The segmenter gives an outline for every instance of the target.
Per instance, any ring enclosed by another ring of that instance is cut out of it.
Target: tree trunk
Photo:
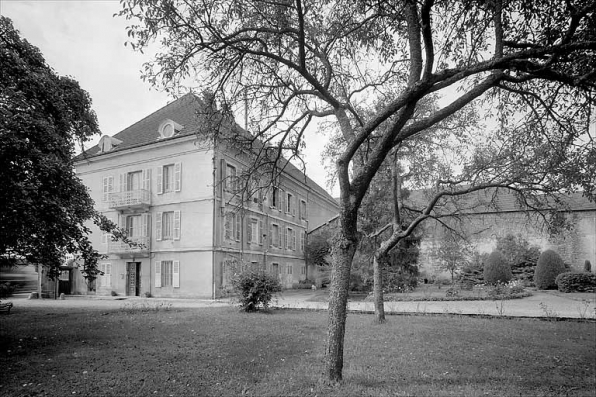
[[[342,380],[343,360],[343,353],[348,293],[351,265],[357,246],[357,240],[354,236],[346,235],[342,229],[333,240],[332,251],[332,264],[329,301],[328,334],[326,357],[326,370],[329,381],[338,382]],[[353,231],[357,225],[353,225]]]
[[[384,304],[383,289],[383,276],[382,272],[384,263],[385,262],[376,255],[374,255],[373,270],[373,289],[375,312],[375,321],[378,323],[384,323],[386,319],[385,318]]]

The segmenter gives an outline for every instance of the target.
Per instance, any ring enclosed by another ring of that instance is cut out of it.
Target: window
[[[272,189],[271,198],[271,207],[276,209],[281,210],[282,207],[281,202],[281,190],[278,188],[274,186]]]
[[[162,217],[162,240],[172,240],[173,238],[173,233],[174,213],[172,212],[163,212]]]
[[[183,128],[183,126],[170,119],[166,119],[162,121],[158,127],[158,132],[160,136],[158,139],[162,139],[172,137]]]
[[[305,247],[306,233],[305,231],[301,231],[300,234],[300,248],[301,252],[305,252]]]
[[[158,212],[156,218],[156,241],[167,240],[180,240],[181,234],[181,211],[169,211],[167,212]]]
[[[301,275],[305,275],[306,273],[306,267],[307,266],[303,265],[301,267]]]
[[[286,213],[293,215],[295,215],[296,210],[295,207],[294,200],[294,196],[290,193],[286,193]]]
[[[107,287],[105,288],[111,287],[111,275],[112,265],[108,263],[102,263],[100,264],[99,265],[99,270],[104,274],[102,274],[98,277],[99,287]]]
[[[155,287],[161,288],[162,287],[169,287],[180,288],[180,262],[178,261],[166,260],[168,261],[155,261]]]
[[[273,224],[272,223],[270,232],[271,244],[272,246],[279,247],[281,246],[280,237],[280,232],[279,227],[277,224]]]
[[[293,266],[292,264],[288,264],[286,267],[287,273],[288,275],[292,275],[293,273]]]
[[[114,180],[113,176],[109,176],[107,177],[103,177],[102,194],[102,201],[105,202],[110,201],[110,195],[113,191],[114,189],[114,185],[113,187]]]
[[[300,206],[299,211],[300,219],[306,220],[307,218],[307,208],[306,201],[304,200],[300,200]]]
[[[128,216],[126,217],[125,230],[127,233],[128,237],[136,237],[141,236],[143,235],[141,225],[141,217],[140,215],[137,215],[133,216]]]
[[[181,163],[176,163],[174,164],[170,164],[158,167],[157,186],[158,190],[158,194],[161,194],[169,192],[177,192],[181,190]]]
[[[296,233],[293,229],[288,227],[286,230],[285,239],[285,244],[286,249],[291,250],[296,250]]]
[[[142,189],[142,173],[143,172],[140,171],[136,172],[131,172],[127,174],[126,175],[126,191],[131,191],[138,190]]]
[[[224,181],[224,189],[227,191],[233,192],[237,190],[238,189],[237,182],[237,172],[236,168],[232,165],[228,164],[226,164],[226,177]]]
[[[224,224],[224,238],[227,240],[232,240],[240,241],[241,233],[241,224],[240,226],[241,219],[240,215],[233,212],[229,212],[225,215]]]

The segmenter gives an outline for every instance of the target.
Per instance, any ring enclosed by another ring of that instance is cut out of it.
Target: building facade
[[[198,98],[189,94],[171,103],[112,137],[104,136],[97,146],[79,156],[76,165],[77,174],[88,188],[98,210],[127,231],[129,238],[137,244],[130,246],[94,229],[92,240],[95,247],[109,258],[98,263],[103,275],[83,293],[88,293],[167,297],[192,297],[213,298],[221,296],[229,286],[230,276],[248,266],[258,267],[276,275],[286,289],[308,277],[304,256],[304,249],[308,228],[338,213],[336,202],[319,186],[289,163],[274,184],[263,185],[249,200],[238,194],[239,175],[248,167],[249,156],[222,144],[212,144],[198,136],[197,110],[202,104]]]

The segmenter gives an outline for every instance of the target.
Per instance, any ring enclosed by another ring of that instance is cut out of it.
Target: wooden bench
[[[5,313],[10,314],[10,310],[13,306],[13,303],[11,302],[7,302],[3,303],[0,303],[0,313],[7,312]]]

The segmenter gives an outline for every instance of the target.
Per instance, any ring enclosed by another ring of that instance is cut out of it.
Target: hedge
[[[585,272],[581,273],[575,272],[567,272],[559,274],[556,278],[556,282],[559,291],[564,292],[596,292],[596,274],[592,273]]]

